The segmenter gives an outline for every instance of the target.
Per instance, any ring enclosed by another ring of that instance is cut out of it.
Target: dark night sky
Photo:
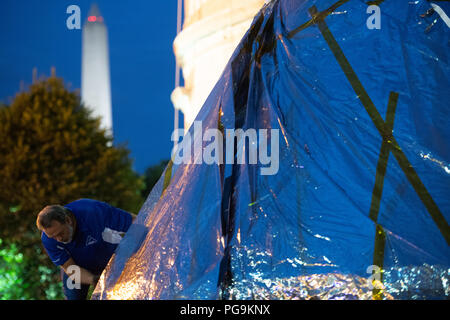
[[[108,28],[110,56],[114,135],[116,143],[126,143],[134,160],[134,168],[141,173],[150,165],[169,158],[172,144],[170,138],[173,128],[173,109],[170,99],[170,94],[174,87],[175,60],[172,47],[176,32],[177,1],[133,0],[96,0]],[[8,105],[20,88],[21,81],[28,85],[32,82],[32,67],[37,67],[39,75],[50,75],[51,66],[55,66],[57,76],[62,77],[71,90],[81,88],[81,30],[68,30],[65,23],[70,14],[65,13],[68,6],[74,4],[80,6],[82,26],[87,17],[92,0],[1,0],[0,37],[0,101]]]

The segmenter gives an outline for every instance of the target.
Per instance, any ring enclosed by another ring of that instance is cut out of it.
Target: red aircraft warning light
[[[94,22],[98,21],[99,22],[103,22],[103,17],[99,16],[100,17],[94,16],[89,16],[88,19],[89,22]]]

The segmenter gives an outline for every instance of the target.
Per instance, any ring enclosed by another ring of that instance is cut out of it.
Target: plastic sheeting
[[[443,15],[429,10],[432,4],[427,1],[308,1],[280,0],[265,5],[238,46],[215,87],[197,117],[204,129],[279,129],[279,171],[273,175],[260,175],[261,164],[207,164],[201,162],[201,154],[192,148],[195,163],[177,165],[170,163],[102,275],[93,295],[94,299],[444,299],[449,297],[450,250],[449,246],[450,192],[449,54],[449,29]],[[370,29],[368,25],[377,23],[368,7],[375,2],[380,10],[380,29]],[[197,142],[205,148],[209,142],[200,139],[191,126],[192,146]],[[233,157],[251,147],[247,144],[237,144]],[[447,3],[437,2],[444,13],[450,11]]]

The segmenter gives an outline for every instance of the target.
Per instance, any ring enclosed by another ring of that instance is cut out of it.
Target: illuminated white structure
[[[96,4],[92,4],[88,17],[83,27],[82,32],[82,79],[81,98],[84,104],[93,111],[93,116],[101,116],[101,123],[102,127],[110,131],[111,135],[113,126],[112,117],[109,57],[107,29],[102,16]]]
[[[179,33],[174,42],[174,49],[177,60],[182,69],[184,80],[184,87],[178,87],[172,92],[171,99],[175,108],[181,110],[184,116],[184,125],[185,131],[189,128],[220,76],[237,45],[249,28],[254,17],[266,1],[259,0],[184,0],[184,17],[183,30]]]

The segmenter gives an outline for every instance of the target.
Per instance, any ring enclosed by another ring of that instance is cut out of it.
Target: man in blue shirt
[[[136,216],[103,202],[89,199],[80,199],[64,206],[56,205],[46,206],[38,215],[36,222],[38,229],[42,231],[41,240],[47,253],[54,264],[61,267],[64,293],[68,300],[85,300],[90,285],[95,285],[103,270],[106,266],[123,236],[130,227]],[[72,282],[72,276],[77,272],[79,284]]]

